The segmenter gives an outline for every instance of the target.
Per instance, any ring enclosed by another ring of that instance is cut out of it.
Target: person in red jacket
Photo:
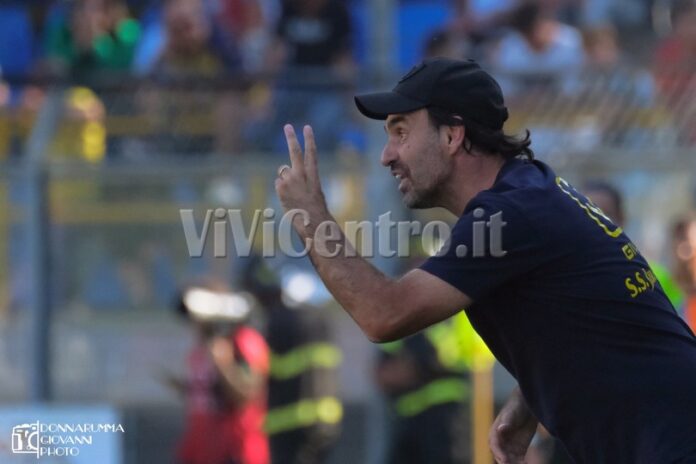
[[[270,464],[268,441],[263,429],[266,412],[266,381],[270,366],[270,356],[268,347],[263,337],[244,322],[250,310],[250,304],[243,296],[194,286],[185,291],[180,303],[180,308],[194,323],[198,338],[188,357],[188,372],[185,380],[170,379],[170,383],[174,385],[185,395],[187,412],[185,432],[180,442],[178,456],[180,464]]]

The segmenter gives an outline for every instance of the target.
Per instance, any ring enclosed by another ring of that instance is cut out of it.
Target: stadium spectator
[[[672,6],[671,13],[672,34],[661,41],[657,48],[655,56],[655,72],[660,90],[668,97],[679,98],[680,94],[689,90],[693,91],[696,84],[694,77],[696,73],[696,0],[676,0]]]
[[[279,59],[283,59],[287,67],[339,67],[352,65],[351,50],[351,21],[347,10],[344,4],[337,0],[285,0],[276,30],[282,54]]]
[[[494,72],[506,94],[512,96],[517,95],[532,88],[544,87],[544,89],[567,90],[571,89],[583,62],[582,38],[578,30],[568,25],[556,21],[537,1],[528,1],[521,4],[514,12],[511,18],[512,30],[500,40],[491,57],[491,62]]]
[[[262,65],[266,46],[269,40],[270,26],[273,8],[266,5],[270,2],[262,0],[243,1],[239,0],[202,0],[194,3],[190,6],[196,9],[195,16],[203,18],[207,31],[206,45],[227,68],[235,69],[242,68],[246,71],[259,71]],[[166,25],[167,1],[162,5],[152,5],[143,12],[142,20],[143,26],[143,38],[137,49],[134,64],[134,71],[140,75],[147,74],[152,68],[157,58],[165,47],[167,39]]]
[[[676,127],[680,130],[680,136],[690,143],[696,143],[696,125],[692,122],[696,120],[696,111],[693,105],[683,104],[694,99],[687,97],[696,93],[696,0],[675,0],[671,10],[671,16],[672,34],[659,44],[655,54],[654,63],[654,71],[660,92],[667,105],[675,111],[683,110],[678,116],[680,124]]]
[[[643,25],[648,14],[649,6],[651,2],[644,1],[624,0],[583,0],[575,3],[580,7],[580,23],[586,27],[597,27],[607,24],[615,24],[623,29]]]
[[[620,58],[620,52],[614,28],[610,26],[603,26],[595,28],[583,30],[583,43],[586,55],[586,66],[601,71],[611,71],[616,65]]]
[[[166,39],[164,47],[155,61],[151,74],[155,77],[164,79],[194,77],[216,77],[224,70],[224,63],[221,57],[213,51],[210,45],[212,30],[212,25],[205,11],[202,0],[167,0],[164,12]]]
[[[530,0],[454,0],[457,16],[452,25],[452,30],[459,33],[463,32],[469,36],[476,42],[492,39],[500,36],[509,24],[511,18],[522,5]],[[592,0],[535,0],[547,16],[552,17],[576,26],[579,12],[584,3]]]
[[[273,106],[275,114],[267,128],[270,132],[256,137],[261,145],[268,149],[284,150],[283,140],[278,136],[281,125],[289,121],[312,124],[325,147],[329,150],[335,150],[341,141],[341,132],[337,129],[346,126],[347,113],[347,98],[342,89],[349,80],[353,78],[356,70],[352,55],[352,26],[349,13],[344,3],[338,0],[284,0],[282,10],[276,29],[275,44],[270,48],[267,63],[268,69],[279,73]]]
[[[240,151],[241,145],[241,131],[244,103],[240,92],[235,88],[225,88],[218,85],[211,88],[210,81],[221,83],[225,73],[231,71],[221,53],[211,45],[213,25],[202,0],[167,0],[164,11],[164,21],[165,39],[164,46],[154,61],[149,75],[159,86],[149,91],[142,91],[142,99],[146,109],[161,130],[154,146],[146,150],[169,154],[182,154],[219,152],[228,153]]]
[[[456,13],[456,17],[451,25],[451,29],[455,34],[470,37],[476,42],[487,39],[499,36],[504,26],[509,19],[508,16],[518,5],[518,0],[503,0],[499,1],[491,0],[460,0],[455,2]]]
[[[108,72],[121,71],[125,72],[129,70],[140,35],[140,26],[137,20],[130,16],[126,3],[121,0],[76,0],[64,15],[55,21],[49,22],[45,35],[45,42],[49,71],[65,74],[80,76],[101,71]]]
[[[221,38],[225,43],[235,44],[243,69],[248,72],[258,72],[263,70],[264,64],[272,38],[272,29],[279,13],[279,3],[275,0],[217,0],[218,7],[214,15],[215,24],[219,25]]]
[[[577,102],[591,114],[597,114],[596,108],[603,107],[598,123],[602,128],[604,141],[612,145],[639,146],[652,134],[636,121],[629,125],[616,121],[625,121],[625,112],[639,108],[647,108],[654,103],[655,91],[654,79],[649,71],[635,66],[628,62],[623,54],[619,44],[616,31],[613,26],[608,25],[584,30],[582,34],[585,56],[581,79],[577,80],[577,87],[572,93],[577,96]]]

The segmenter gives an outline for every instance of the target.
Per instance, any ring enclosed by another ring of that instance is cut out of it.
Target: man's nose
[[[397,160],[398,154],[394,147],[391,144],[387,143],[384,148],[381,155],[381,164],[386,167],[390,166],[393,162]]]

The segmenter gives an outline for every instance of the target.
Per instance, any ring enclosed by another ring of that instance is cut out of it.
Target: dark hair
[[[463,125],[466,129],[465,140],[463,146],[465,150],[470,153],[473,147],[477,148],[486,153],[502,155],[506,159],[521,157],[534,160],[534,151],[530,148],[531,142],[530,133],[526,129],[524,138],[508,135],[501,129],[496,130],[470,119],[437,107],[427,107],[429,119],[432,125],[436,128],[443,126],[454,126]]]
[[[623,215],[623,197],[617,188],[608,182],[600,180],[589,180],[583,186],[583,192],[595,192],[602,193],[610,197],[610,198],[613,203],[616,210],[619,214]]]
[[[543,13],[541,6],[537,1],[532,0],[530,1],[524,1],[516,8],[511,12],[510,25],[515,30],[524,35],[528,35],[532,33],[537,25]]]

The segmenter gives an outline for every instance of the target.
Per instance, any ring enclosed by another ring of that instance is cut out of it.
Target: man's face
[[[688,267],[690,271],[693,284],[696,284],[696,221],[691,220],[687,226],[686,231],[686,241],[688,248],[687,258],[688,260]]]
[[[604,191],[598,190],[591,190],[586,192],[587,198],[593,203],[617,225],[623,227],[624,223],[623,212],[619,210],[619,208],[616,202],[611,195]]]
[[[165,22],[168,34],[167,42],[171,51],[178,55],[191,56],[201,53],[205,48],[210,35],[210,28],[203,7],[201,0],[176,0],[168,3],[166,11]]]
[[[444,184],[452,171],[441,136],[441,132],[430,123],[426,108],[409,113],[389,115],[386,121],[385,128],[388,138],[387,142],[382,153],[381,162],[385,167],[389,167],[393,176],[397,179],[399,190],[402,194],[406,207],[418,209],[439,206]]]

